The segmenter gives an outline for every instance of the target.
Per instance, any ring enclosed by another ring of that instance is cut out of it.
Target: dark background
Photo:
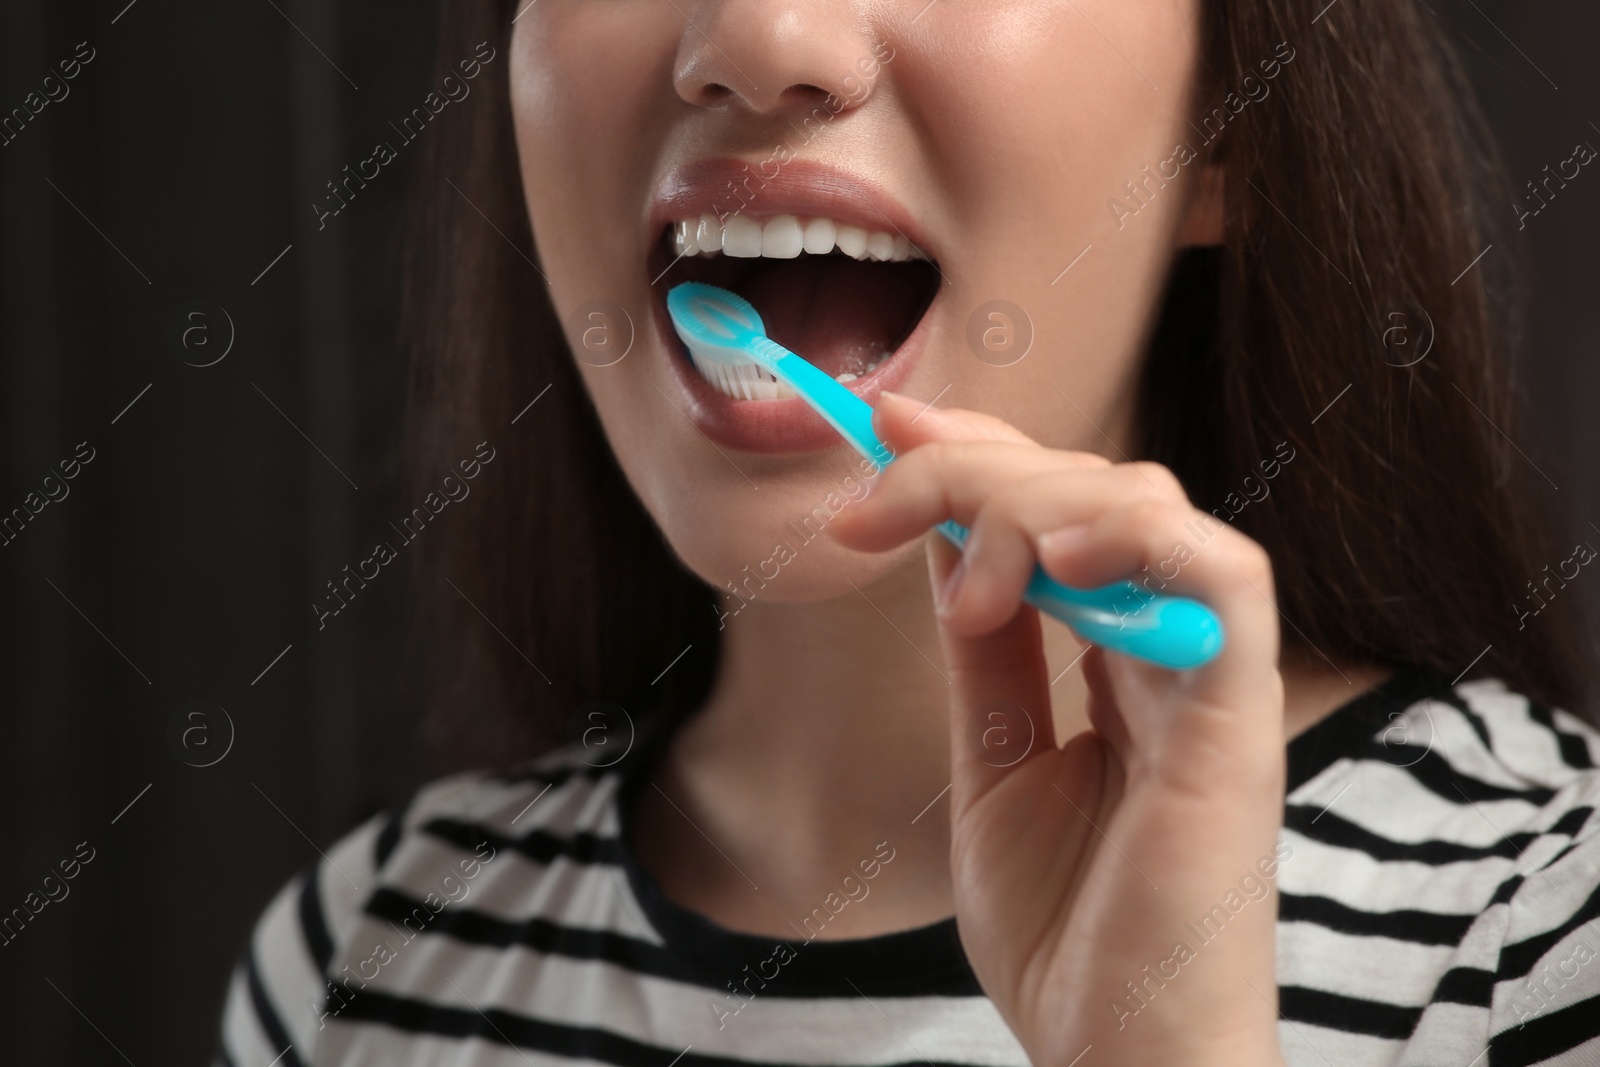
[[[95,858],[0,954],[0,1061],[48,1064],[201,1064],[211,1052],[228,971],[254,916],[282,882],[358,821],[436,771],[417,732],[429,651],[408,635],[405,576],[387,569],[321,632],[309,605],[346,564],[354,564],[409,506],[400,481],[403,381],[396,345],[398,250],[418,148],[407,149],[320,231],[310,205],[347,163],[353,165],[431,90],[435,7],[423,0],[188,0],[6,0],[0,11],[0,110],[16,107],[83,40],[96,56],[0,154],[0,514],[10,511],[85,440],[96,456],[0,555],[0,826],[0,915],[10,911],[84,841]],[[1599,316],[1600,167],[1589,167],[1497,255],[1527,263],[1525,384],[1533,415],[1512,436],[1531,464],[1518,475],[1560,487],[1562,541],[1600,540],[1599,368],[1591,352]],[[1600,148],[1599,11],[1577,0],[1532,5],[1482,0],[1448,8],[1518,188],[1586,141]],[[195,767],[224,751],[230,729],[215,710],[187,720],[189,700],[225,708],[235,742],[220,763]],[[173,323],[199,327],[186,350],[170,340]],[[178,315],[195,301],[214,306],[199,320]],[[1600,607],[1600,582],[1573,589]]]

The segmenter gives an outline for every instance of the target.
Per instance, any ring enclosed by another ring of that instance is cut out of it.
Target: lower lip
[[[770,454],[808,452],[846,446],[838,433],[802,399],[741,400],[718,391],[696,371],[673,328],[663,300],[655,299],[657,332],[681,389],[684,413],[696,427],[717,444],[745,452]],[[842,384],[871,406],[884,391],[894,391],[906,378],[925,347],[930,318],[940,299],[937,293],[908,337],[874,371]]]

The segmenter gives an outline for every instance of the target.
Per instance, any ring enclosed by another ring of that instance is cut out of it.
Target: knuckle
[[[944,442],[935,441],[923,443],[901,454],[895,463],[885,469],[885,475],[891,475],[896,472],[937,466],[943,462],[945,453],[949,446]]]
[[[1177,476],[1165,465],[1151,461],[1138,461],[1129,465],[1144,485],[1153,487],[1158,495],[1164,499],[1173,500],[1187,500],[1187,494]]]
[[[1170,505],[1145,497],[1127,506],[1123,513],[1127,524],[1132,530],[1145,538],[1166,536],[1174,514]]]
[[[1225,553],[1223,562],[1227,569],[1249,581],[1265,593],[1273,580],[1272,562],[1268,553],[1259,543],[1235,531],[1229,531],[1235,535],[1227,538],[1223,546]]]
[[[986,506],[978,512],[971,527],[972,533],[968,543],[969,569],[981,567],[995,575],[1009,572],[1019,565],[1018,560],[1025,560],[1031,566],[1033,559],[1031,546],[1010,516],[998,513],[990,506]]]
[[[1062,454],[1069,459],[1074,467],[1098,470],[1108,469],[1114,465],[1111,460],[1097,453],[1084,451],[1067,451]]]
[[[897,485],[938,479],[950,469],[949,445],[942,442],[926,443],[906,452],[882,471],[881,482],[886,485]]]
[[[941,441],[922,446],[928,453],[928,463],[941,476],[950,477],[969,467],[976,456],[977,450],[975,443],[967,441]]]
[[[980,516],[987,517],[991,523],[1002,522],[1012,525],[1020,525],[1021,518],[1038,500],[1037,487],[1027,482],[1007,486],[997,490],[991,495],[981,509]]]

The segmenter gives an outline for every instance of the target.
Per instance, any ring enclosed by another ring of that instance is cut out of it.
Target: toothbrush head
[[[675,286],[668,292],[667,305],[675,330],[696,359],[733,365],[757,362],[748,350],[751,340],[766,340],[766,330],[760,315],[748,301],[731,291],[699,282],[686,282]]]
[[[728,290],[699,282],[684,282],[670,289],[666,303],[675,330],[686,346],[692,361],[699,372],[724,392],[745,399],[770,399],[794,393],[780,388],[778,379],[766,360],[775,346],[767,337],[763,320],[748,300]]]

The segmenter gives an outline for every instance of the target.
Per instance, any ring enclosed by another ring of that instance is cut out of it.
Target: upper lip
[[[897,231],[937,263],[939,256],[916,219],[901,202],[875,184],[840,168],[803,160],[751,162],[733,158],[709,158],[675,167],[659,181],[652,201],[646,240],[655,241],[669,224],[706,214],[746,213],[753,218],[787,215],[824,217],[872,231]]]

